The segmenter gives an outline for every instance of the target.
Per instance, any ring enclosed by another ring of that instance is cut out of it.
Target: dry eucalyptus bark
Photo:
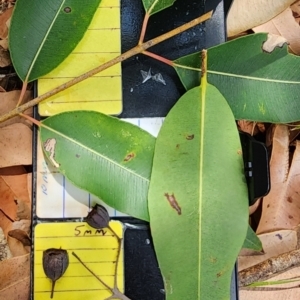
[[[259,281],[263,281],[268,279],[282,272],[286,271],[291,268],[300,265],[300,248],[280,255],[279,256],[270,258],[262,262],[250,267],[243,270],[239,272],[239,286],[242,287],[247,286],[255,282]]]

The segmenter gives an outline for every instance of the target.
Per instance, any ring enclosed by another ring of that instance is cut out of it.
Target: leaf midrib
[[[112,160],[106,156],[105,156],[86,146],[80,142],[79,142],[56,130],[44,124],[42,124],[42,127],[62,137],[63,137],[73,143],[78,145],[84,149],[85,149],[93,153],[97,156],[98,156],[104,160],[106,160],[112,164],[115,165],[121,169],[125,170],[130,173],[137,177],[141,178],[141,180],[142,180],[149,183],[150,180],[133,171],[134,170],[125,167]]]
[[[27,82],[29,78],[36,61],[37,60],[42,49],[45,43],[48,36],[49,36],[50,32],[53,27],[54,24],[60,13],[62,7],[66,1],[67,0],[63,0],[58,10],[57,10],[56,14],[45,35],[34,57],[30,66],[27,74],[25,80],[25,82]]]
[[[202,220],[202,216],[201,209],[202,211],[203,189],[203,177],[204,155],[204,141],[205,119],[206,97],[206,90],[207,84],[206,77],[205,75],[202,79],[201,90],[201,94],[199,95],[201,103],[201,111],[200,144],[200,157],[199,166],[200,170],[199,175],[199,226],[198,224],[199,232],[199,237],[198,239],[199,243],[198,270],[198,297],[200,300],[201,290],[201,268],[200,264],[201,260],[201,240]]]
[[[229,73],[222,72],[218,71],[207,70],[207,73],[212,74],[224,76],[230,77],[234,77],[248,80],[252,80],[268,82],[276,83],[295,84],[300,84],[300,81],[290,81],[284,80],[272,79],[257,77],[252,76],[254,77],[244,75]]]

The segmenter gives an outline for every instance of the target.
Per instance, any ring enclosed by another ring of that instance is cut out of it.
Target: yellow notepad
[[[87,31],[82,39],[77,46],[64,62],[51,72],[38,80],[38,95],[41,95],[50,90],[120,55],[121,51],[120,7],[120,0],[102,0]],[[114,115],[120,114],[122,110],[122,92],[121,63],[101,72],[90,78],[51,97],[39,104],[39,114],[43,116],[49,116],[60,112],[72,110],[93,110]]]
[[[43,270],[42,261],[43,251],[49,248],[60,248],[67,250],[69,258],[69,265],[66,271],[62,277],[56,281],[53,300],[65,300],[69,299],[76,300],[87,300],[104,299],[111,296],[111,292],[86,269],[71,253],[75,252],[87,266],[109,286],[113,288],[114,282],[114,274],[118,243],[115,237],[109,229],[105,228],[101,230],[97,230],[90,227],[87,223],[75,222],[69,222],[65,223],[45,223],[39,224],[35,227],[34,244],[34,300],[50,300],[51,280],[47,278]],[[123,250],[122,244],[118,268],[117,280],[120,291],[124,290]],[[116,221],[111,221],[110,225],[115,232],[120,238],[123,237],[123,227],[121,223]]]

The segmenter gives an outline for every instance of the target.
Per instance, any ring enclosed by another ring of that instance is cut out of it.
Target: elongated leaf
[[[164,279],[167,299],[229,299],[231,275],[235,260],[244,241],[247,232],[248,206],[247,188],[243,173],[243,165],[240,141],[232,113],[226,101],[215,87],[210,85],[204,88],[196,87],[185,94],[170,111],[163,124],[156,143],[148,200],[151,229],[156,253]]]
[[[149,15],[152,15],[164,9],[173,5],[173,3],[177,0],[143,0],[145,11],[149,13]]]
[[[48,73],[61,63],[71,52],[82,38],[90,23],[95,12],[101,1],[102,0],[89,0],[87,4],[83,4],[82,1],[74,0],[55,0],[47,1],[33,0],[29,1],[25,0],[17,0],[10,27],[9,38],[10,51],[13,64],[19,77],[24,81],[31,81],[39,77]]]
[[[42,143],[45,154],[53,165],[72,182],[77,186],[99,197],[109,205],[120,211],[144,220],[149,220],[147,204],[147,196],[151,171],[155,140],[153,136],[137,127],[117,119],[100,113],[89,111],[65,112],[48,118],[43,123],[44,127],[40,129]]]
[[[263,43],[268,39],[265,33],[246,36],[212,48],[208,49],[208,81],[219,89],[228,102],[233,112],[236,119],[243,119],[267,122],[282,123],[290,122],[300,120],[300,72],[298,72],[300,65],[300,58],[288,53],[286,45],[281,48],[275,48],[274,52],[268,53],[262,50]],[[181,80],[187,89],[197,86],[199,81],[199,72],[192,71],[176,67]],[[201,54],[197,53],[176,60],[175,62],[184,65],[200,68],[201,62],[199,58]]]
[[[253,230],[249,225],[248,228],[246,238],[242,247],[243,248],[249,249],[257,251],[262,251],[263,249],[262,244],[260,240]]]

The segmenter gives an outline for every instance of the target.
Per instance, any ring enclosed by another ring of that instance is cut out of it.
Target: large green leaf
[[[235,261],[242,246],[247,232],[248,208],[248,199],[247,188],[243,172],[243,161],[239,136],[232,113],[226,101],[215,87],[210,85],[201,88],[197,87],[189,91],[181,98],[168,114],[159,133],[156,143],[148,198],[151,232],[159,265],[163,275],[167,299],[229,299],[231,276]]]
[[[274,51],[270,53],[263,51],[262,47],[267,38],[267,34],[261,34],[249,35],[209,49],[208,52],[208,63],[207,70],[208,82],[216,86],[228,102],[233,112],[236,119],[245,119],[259,121],[281,123],[291,122],[300,120],[300,72],[298,71],[300,67],[300,57],[288,53],[286,45],[281,48],[277,47]],[[175,67],[181,79],[187,90],[199,84],[199,72]],[[199,52],[191,55],[177,59],[175,63],[196,68],[200,68],[201,64],[201,60]]]
[[[173,5],[173,3],[177,0],[143,0],[145,11],[149,13],[149,15],[152,15],[164,9]]]
[[[14,9],[9,35],[9,44],[12,61],[18,75],[23,81],[31,81],[39,77],[48,73],[61,63],[71,52],[82,38],[89,25],[96,10],[99,7],[101,0],[89,0],[87,5],[77,0],[53,0],[49,1],[33,0],[18,0]]]
[[[63,113],[50,117],[43,121],[43,125],[40,129],[41,141],[45,154],[53,165],[72,182],[77,186],[99,197],[109,205],[120,211],[144,220],[149,220],[147,201],[147,196],[151,171],[155,140],[153,136],[138,127],[115,118],[96,112],[88,111],[64,112]]]
[[[262,244],[259,238],[250,226],[248,226],[248,228],[246,238],[242,247],[243,248],[250,249],[256,251],[262,251],[263,249]]]

